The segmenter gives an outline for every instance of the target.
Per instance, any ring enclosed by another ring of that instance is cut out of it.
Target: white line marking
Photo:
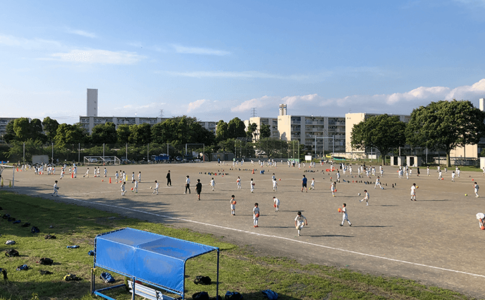
[[[238,229],[221,226],[197,221],[163,215],[158,214],[140,210],[120,207],[121,206],[116,206],[117,208],[151,215],[159,217],[164,218],[183,221],[202,225],[214,227],[222,229],[235,231],[243,233],[266,237],[280,239],[303,244],[314,246],[322,248],[354,254],[401,263],[424,267],[438,270],[457,273],[461,274],[470,275],[476,277],[485,278],[485,275],[482,275],[466,272],[449,269],[411,262],[395,259],[373,255],[359,252],[312,243],[293,239],[279,236],[252,232],[247,231]],[[102,206],[113,207],[112,205],[86,201],[74,198],[66,197],[68,199],[81,202],[85,202]]]

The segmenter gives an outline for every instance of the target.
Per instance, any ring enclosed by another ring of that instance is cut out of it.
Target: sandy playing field
[[[330,195],[330,177],[336,178],[335,174],[323,172],[329,165],[298,169],[279,163],[277,168],[264,166],[265,175],[259,174],[260,167],[247,163],[230,171],[231,165],[220,166],[215,163],[193,163],[189,164],[136,165],[108,167],[108,176],[112,177],[112,184],[105,178],[82,178],[86,167],[78,168],[78,179],[71,179],[68,173],[59,183],[59,200],[89,206],[151,221],[166,223],[176,227],[185,227],[201,232],[214,234],[241,245],[251,245],[257,253],[294,258],[304,263],[310,262],[349,268],[358,271],[417,280],[423,283],[451,289],[480,298],[485,294],[485,260],[482,256],[485,231],[480,230],[475,215],[479,212],[485,212],[485,198],[474,198],[472,178],[485,187],[485,176],[476,172],[463,172],[455,183],[451,183],[451,170],[444,174],[441,182],[435,169],[428,178],[425,168],[421,168],[421,177],[416,177],[415,167],[409,180],[398,178],[396,168],[386,167],[383,179],[384,190],[374,188],[374,184],[351,183],[356,180],[375,182],[375,178],[351,178],[349,174],[340,178],[350,182],[337,184],[336,198]],[[20,193],[50,197],[54,180],[59,180],[59,175],[36,175],[31,171],[15,172],[15,190]],[[138,194],[129,191],[133,184],[127,181],[127,195],[121,198],[119,184],[114,184],[114,170],[124,170],[129,174],[143,172]],[[308,220],[309,226],[302,230],[302,236],[298,237],[294,225],[294,219],[299,209]],[[310,180],[315,177],[315,190],[303,194],[300,190],[303,173]],[[343,216],[337,211],[343,202],[347,203],[348,214],[353,227],[339,225]],[[261,214],[258,228],[253,228],[252,211],[255,202],[259,203]],[[237,197],[236,216],[230,214],[230,198],[233,193]],[[416,202],[410,202],[410,186],[414,182],[418,185]],[[203,184],[201,201],[197,201],[195,185],[198,178]],[[359,201],[365,188],[370,192],[369,207]],[[184,194],[185,176],[190,175],[192,194]],[[276,213],[273,207],[273,195],[281,199],[280,211]],[[160,182],[159,196],[151,194],[155,179]],[[173,187],[166,187],[165,175],[170,168]],[[278,180],[278,192],[272,192],[272,172]],[[237,190],[236,181],[238,175],[242,179],[242,190]],[[216,182],[215,191],[211,191],[209,183],[213,176]],[[254,193],[250,193],[250,178],[256,182]],[[206,172],[218,172],[217,176],[204,174]],[[254,175],[247,169],[255,168]],[[225,177],[218,174],[224,169]],[[397,182],[395,189],[390,186]]]

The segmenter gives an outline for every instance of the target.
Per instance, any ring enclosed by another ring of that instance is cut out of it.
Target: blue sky
[[[236,118],[248,119],[254,106],[257,116],[278,116],[278,103],[288,103],[288,114],[343,116],[347,111],[410,114],[413,107],[444,99],[467,99],[478,105],[478,98],[485,97],[485,0],[432,0],[428,1],[73,1],[3,1],[0,12],[0,116],[43,118],[50,115],[62,122],[73,123],[86,113],[86,88],[99,88],[99,116],[159,116],[162,108],[166,117],[188,114],[205,121]]]

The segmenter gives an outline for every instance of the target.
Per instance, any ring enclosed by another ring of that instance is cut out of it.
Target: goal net
[[[120,165],[121,162],[120,159],[115,156],[85,156],[84,159],[84,164],[87,165]]]

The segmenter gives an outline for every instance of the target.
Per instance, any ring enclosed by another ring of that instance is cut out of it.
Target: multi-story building
[[[211,132],[215,135],[216,134],[217,122],[207,121],[198,121],[199,124],[203,127]]]
[[[279,132],[278,129],[278,118],[260,117],[252,117],[248,120],[245,120],[244,122],[246,126],[246,130],[247,129],[249,125],[253,124],[253,123],[257,125],[256,132],[257,133],[253,135],[253,142],[259,140],[261,135],[260,136],[260,132],[262,125],[269,125],[270,129],[270,138],[280,138]]]
[[[164,121],[168,118],[160,118],[152,117],[154,118],[144,117],[112,117],[84,116],[80,116],[80,120],[79,122],[82,128],[85,128],[91,135],[93,127],[100,124],[104,124],[108,122],[111,122],[115,124],[116,128],[120,125],[131,125],[148,124],[153,125]]]
[[[356,113],[347,113],[345,116],[345,152],[350,153],[363,154],[369,149],[358,149],[352,148],[351,143],[351,138],[352,132],[354,125],[358,124],[363,121],[371,117],[376,116],[381,114]],[[400,119],[400,121],[407,123],[410,119],[410,115],[397,115]]]
[[[0,118],[0,140],[4,141],[3,140],[3,135],[6,134],[6,130],[7,124],[11,121],[13,121],[19,118],[8,118],[4,117],[6,118]]]
[[[310,116],[296,115],[286,115],[286,104],[283,110],[280,108],[280,114],[278,117],[278,129],[281,140],[292,141],[298,140],[301,144],[305,145],[307,149],[313,153],[322,154],[323,150],[336,153],[345,151],[345,118],[341,117]]]

